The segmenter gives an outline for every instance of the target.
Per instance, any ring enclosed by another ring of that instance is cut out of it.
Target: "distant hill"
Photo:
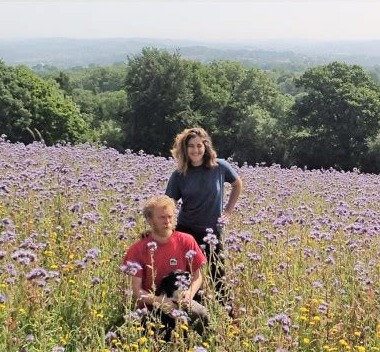
[[[229,60],[240,61],[247,65],[254,65],[264,69],[270,69],[276,66],[283,66],[295,69],[301,69],[335,60],[358,64],[367,68],[380,65],[380,41],[351,41],[329,42],[282,40],[274,40],[236,43],[197,42],[193,41],[146,39],[135,38],[129,39],[95,39],[89,40],[81,39],[51,38],[47,39],[14,40],[10,41],[0,40],[0,56],[8,65],[15,65],[24,64],[31,67],[38,65],[47,65],[59,68],[69,68],[79,66],[86,67],[92,65],[110,65],[123,62],[130,56],[139,53],[143,47],[150,46],[166,49],[170,51],[178,50],[184,58],[200,61],[206,63],[215,60]]]

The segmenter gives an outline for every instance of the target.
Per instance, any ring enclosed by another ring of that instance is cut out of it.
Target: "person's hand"
[[[171,315],[171,313],[173,310],[174,309],[178,309],[178,304],[171,298],[165,297],[165,298],[161,304],[160,307],[162,311],[166,314]]]
[[[221,216],[218,220],[218,224],[221,226],[223,226],[227,225],[229,221],[229,217],[232,215],[232,211],[224,211]]]
[[[192,296],[190,290],[186,290],[182,292],[181,293],[180,300],[181,304],[182,304],[186,307],[188,307],[189,306],[191,302],[193,297]]]

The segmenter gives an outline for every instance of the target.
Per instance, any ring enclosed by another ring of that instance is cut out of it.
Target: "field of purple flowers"
[[[353,171],[283,169],[278,166],[235,166],[244,182],[244,190],[235,213],[224,231],[227,285],[231,290],[234,308],[239,312],[238,322],[232,323],[223,307],[214,301],[212,283],[206,279],[205,286],[206,303],[211,313],[211,329],[205,336],[198,336],[183,322],[178,324],[172,343],[166,343],[156,336],[153,320],[144,328],[139,323],[138,312],[134,312],[127,277],[119,268],[124,251],[146,228],[139,209],[146,198],[164,191],[168,177],[175,167],[173,160],[134,153],[121,154],[103,146],[82,145],[78,146],[60,145],[49,147],[36,143],[29,145],[13,144],[0,138],[0,351],[15,352],[75,351],[80,352],[139,351],[143,352],[160,351],[270,352],[279,351],[380,351],[380,176],[366,175]],[[123,315],[125,319],[123,324],[117,323]],[[182,337],[187,330],[188,338]]]

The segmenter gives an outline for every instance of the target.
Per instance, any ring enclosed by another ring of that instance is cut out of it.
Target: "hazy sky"
[[[214,0],[192,1],[188,0],[154,1],[143,0],[135,1],[63,1],[8,1],[0,0],[0,39],[47,37],[94,38],[119,37],[130,37],[219,40],[221,41],[277,38],[334,39],[380,39],[380,1],[358,0],[345,1],[341,0],[320,1],[308,0],[284,0],[280,1],[270,0],[263,1],[253,0],[240,1]]]

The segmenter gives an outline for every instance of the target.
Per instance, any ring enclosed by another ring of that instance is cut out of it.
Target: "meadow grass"
[[[210,329],[201,337],[179,321],[171,343],[165,343],[157,331],[158,322],[153,319],[143,328],[132,301],[129,278],[119,269],[126,249],[147,229],[140,211],[145,200],[153,195],[163,193],[169,176],[175,168],[174,160],[147,155],[142,152],[121,154],[103,146],[78,145],[57,145],[50,148],[38,143],[28,145],[12,144],[0,138],[0,351],[13,352],[69,351],[74,352],[142,351],[213,351],[218,352],[253,351],[380,351],[380,309],[379,288],[380,177],[354,171],[283,169],[277,165],[265,166],[234,165],[244,182],[244,190],[234,214],[223,231],[226,279],[231,304],[239,316],[235,322],[229,318],[225,306],[216,302],[214,285],[208,277],[208,268],[204,267],[204,297],[211,316]]]

